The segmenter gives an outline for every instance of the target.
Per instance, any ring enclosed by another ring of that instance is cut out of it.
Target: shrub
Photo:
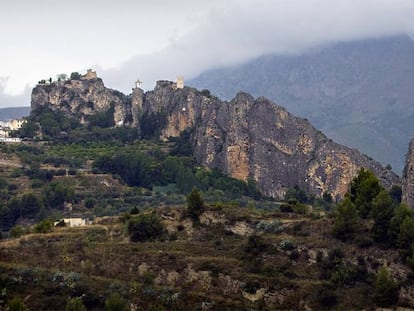
[[[8,185],[7,181],[5,179],[1,178],[0,179],[0,189],[5,189]]]
[[[69,185],[63,182],[53,181],[44,188],[42,192],[44,199],[45,204],[49,207],[54,208],[63,208],[64,202],[70,202],[74,197],[74,188]]]
[[[89,209],[90,209],[94,208],[96,204],[96,200],[93,198],[87,198],[85,201],[85,207]]]
[[[261,287],[259,282],[255,280],[250,280],[248,281],[247,281],[243,288],[245,292],[249,293],[250,294],[255,294],[257,290]]]
[[[70,79],[73,80],[78,80],[82,77],[81,76],[78,72],[72,72],[70,76]]]
[[[354,241],[357,246],[361,248],[366,248],[371,246],[374,244],[374,240],[369,236],[365,235],[357,235],[359,236],[355,237]]]
[[[55,171],[55,176],[65,176],[67,173],[66,169],[57,169],[59,170]]]
[[[77,297],[68,299],[65,309],[65,311],[85,311],[87,310],[82,301],[82,298],[80,297]]]
[[[277,233],[282,231],[283,229],[283,224],[282,222],[278,220],[270,221],[261,220],[256,226],[256,229],[260,231],[263,231],[269,233]]]
[[[15,184],[8,184],[8,191],[13,191],[17,190],[18,186]]]
[[[294,200],[299,203],[312,203],[313,199],[310,195],[308,195],[302,188],[301,190],[297,184],[293,189],[288,189],[285,194],[284,200],[287,202],[291,201],[289,200]]]
[[[293,210],[295,213],[304,215],[305,214],[307,213],[308,209],[308,208],[305,204],[301,204],[299,203],[295,205],[294,204]]]
[[[300,254],[298,250],[296,249],[294,249],[289,256],[289,257],[291,260],[295,260],[296,261],[300,256]]]
[[[210,90],[206,89],[204,89],[201,91],[201,95],[205,96],[206,97],[211,97],[211,93]]]
[[[129,309],[128,305],[124,298],[118,293],[113,293],[108,297],[106,298],[105,303],[105,310],[108,311],[128,311]]]
[[[44,220],[35,225],[34,230],[35,233],[46,233],[52,231],[53,225],[52,221],[49,219],[45,219],[47,220]]]
[[[292,250],[296,248],[295,244],[292,241],[288,240],[282,240],[279,244],[279,248],[282,250],[287,251]]]
[[[135,215],[139,213],[139,211],[137,207],[135,205],[134,208],[131,209],[130,213],[131,215]]]
[[[282,204],[280,207],[280,211],[282,212],[289,213],[293,212],[293,206],[290,204]]]
[[[375,293],[374,298],[377,305],[381,307],[388,307],[394,305],[398,301],[399,291],[397,283],[390,277],[388,270],[383,266],[378,272],[376,276],[375,285]]]
[[[261,236],[256,235],[253,235],[249,236],[248,241],[245,247],[244,248],[244,252],[251,255],[256,256],[260,255],[263,252],[267,250],[268,246],[265,242]]]
[[[23,301],[22,299],[18,297],[15,297],[9,301],[8,304],[8,310],[11,311],[23,311],[27,310],[26,306],[25,306]]]
[[[326,286],[319,288],[316,294],[317,298],[318,301],[321,306],[325,308],[331,308],[337,304],[338,297],[335,291],[329,288],[326,288]]]
[[[164,234],[164,228],[159,217],[153,214],[142,214],[132,218],[128,221],[127,230],[131,241],[136,242],[152,240],[159,238]]]
[[[18,225],[14,226],[10,231],[10,236],[14,238],[17,238],[25,234],[26,232],[26,231],[22,226]]]
[[[76,170],[74,169],[69,169],[68,171],[68,175],[74,176],[75,174],[76,176]]]
[[[33,179],[31,182],[31,188],[33,189],[40,188],[44,185],[44,181],[43,181],[39,179]]]
[[[193,188],[193,189],[187,196],[187,211],[190,217],[194,220],[198,220],[198,217],[203,213],[204,209],[204,201],[199,191],[195,188]]]

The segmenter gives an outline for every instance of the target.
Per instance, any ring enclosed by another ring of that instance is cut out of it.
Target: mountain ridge
[[[61,111],[87,125],[97,118],[93,114],[112,119],[104,125],[136,127],[141,131],[141,136],[157,137],[165,140],[171,137],[178,137],[185,131],[192,131],[190,139],[197,162],[202,166],[219,169],[233,177],[244,180],[254,179],[263,193],[268,196],[281,197],[286,189],[299,186],[320,197],[325,191],[340,197],[348,190],[349,183],[361,167],[366,167],[374,171],[385,186],[389,187],[395,183],[399,183],[399,178],[392,172],[384,168],[377,162],[355,150],[334,143],[311,125],[307,120],[296,117],[264,97],[254,99],[251,95],[241,92],[231,101],[221,101],[206,91],[200,91],[189,87],[179,88],[176,83],[168,81],[158,81],[153,91],[146,92],[136,87],[130,96],[105,88],[101,79],[82,77],[61,83],[53,83],[49,85],[38,85],[32,92],[32,115],[45,106]]]
[[[226,99],[231,98],[241,89],[256,96],[263,95],[284,106],[294,114],[308,119],[329,137],[342,144],[354,147],[379,160],[385,165],[390,164],[398,171],[402,171],[406,147],[414,131],[414,126],[411,121],[414,116],[412,78],[414,74],[414,43],[409,36],[402,35],[383,38],[378,38],[339,43],[310,50],[301,54],[289,55],[266,55],[239,66],[208,71],[191,80],[189,84],[201,89],[206,88]]]

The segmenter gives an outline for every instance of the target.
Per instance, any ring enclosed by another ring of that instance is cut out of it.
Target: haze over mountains
[[[30,112],[30,107],[28,106],[26,107],[14,107],[4,108],[0,108],[0,121],[7,121],[11,119],[20,119],[20,118],[28,116]]]
[[[225,99],[232,98],[240,89],[256,96],[266,96],[295,114],[307,118],[317,127],[334,140],[346,145],[356,148],[385,164],[391,164],[396,173],[401,173],[408,144],[414,132],[414,102],[414,42],[406,35],[341,43],[311,50],[299,55],[267,55],[240,66],[213,70],[202,74],[188,83],[198,88],[208,89]]]

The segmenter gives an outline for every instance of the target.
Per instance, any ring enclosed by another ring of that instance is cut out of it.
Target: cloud
[[[182,73],[187,78],[191,78],[206,70],[218,67],[235,65],[267,53],[296,53],[308,48],[331,42],[366,38],[404,33],[414,33],[414,2],[410,0],[305,0],[278,0],[272,1],[253,0],[249,1],[228,1],[222,9],[210,9],[205,16],[204,20],[189,32],[179,38],[160,51],[134,57],[117,68],[103,71],[102,75],[107,84],[128,92],[136,78],[143,79],[145,88],[152,88],[157,79],[173,79]]]
[[[7,78],[1,77],[0,78],[0,108],[9,107],[15,107],[30,106],[30,98],[31,90],[30,86],[27,85],[23,93],[19,95],[10,95],[4,92],[7,81]]]
[[[14,104],[14,98],[3,94],[20,94],[27,84],[34,85],[38,80],[53,77],[62,72],[69,74],[74,71],[84,72],[88,68],[95,68],[108,86],[129,93],[135,79],[144,80],[144,88],[151,89],[158,79],[174,79],[181,74],[188,80],[206,70],[239,64],[264,54],[275,53],[296,53],[311,47],[332,42],[403,33],[414,34],[414,1],[408,0],[221,0],[200,1],[188,0],[164,1],[119,0],[115,2],[108,0],[75,0],[71,1],[39,0],[35,2],[27,0],[7,1],[0,12],[0,27],[7,30],[0,33],[0,76],[10,77],[2,88],[3,100],[10,100],[11,104],[0,102],[2,106]],[[26,104],[31,98],[25,97]]]

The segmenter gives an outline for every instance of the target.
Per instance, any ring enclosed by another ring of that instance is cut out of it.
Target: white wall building
[[[74,227],[85,226],[91,224],[91,221],[87,219],[83,218],[64,218],[54,222],[54,226],[55,226],[63,221],[66,226],[69,227]]]

